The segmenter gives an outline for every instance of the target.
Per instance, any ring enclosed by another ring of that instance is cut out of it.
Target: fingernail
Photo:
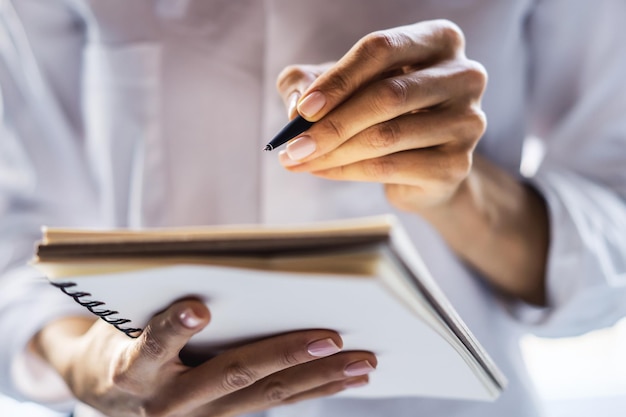
[[[347,376],[358,376],[368,374],[376,369],[366,360],[350,363],[344,370],[344,374]]]
[[[291,117],[296,115],[296,109],[298,101],[300,97],[300,93],[298,92],[293,92],[289,97],[288,112],[288,116]]]
[[[336,353],[341,350],[337,345],[331,338],[327,338],[310,343],[307,347],[307,350],[310,355],[317,357],[322,357],[331,355]]]
[[[326,100],[325,95],[318,91],[316,91],[311,93],[303,99],[300,103],[298,107],[298,112],[302,115],[308,118],[314,117],[324,106],[326,104]]]
[[[370,382],[366,379],[353,379],[345,381],[344,386],[346,388],[355,388],[363,386],[368,384]]]
[[[290,159],[297,161],[305,158],[311,154],[316,150],[316,143],[310,136],[304,135],[294,140],[287,145],[286,151]]]
[[[279,152],[279,160],[282,165],[287,167],[292,166],[299,165],[300,163],[299,161],[295,161],[290,158],[286,150],[284,150]]]
[[[198,327],[203,321],[194,313],[192,309],[188,308],[181,313],[180,312],[179,318],[185,327],[192,329]]]

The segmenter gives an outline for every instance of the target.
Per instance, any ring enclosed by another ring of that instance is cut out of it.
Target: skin
[[[528,185],[520,182],[496,165],[473,152],[486,127],[486,118],[481,108],[481,98],[487,82],[487,75],[482,65],[465,57],[463,33],[450,21],[436,20],[373,33],[363,38],[337,63],[317,66],[290,66],[279,75],[277,86],[292,118],[297,113],[316,124],[302,135],[291,141],[278,157],[285,168],[293,172],[306,172],[325,179],[382,183],[390,204],[420,216],[434,225],[457,255],[502,293],[535,304],[544,304],[546,296],[544,278],[549,239],[547,210],[543,199]]]
[[[305,172],[327,179],[383,183],[389,202],[398,207],[423,217],[433,224],[459,256],[503,293],[540,305],[545,300],[544,273],[548,241],[548,221],[544,202],[539,195],[473,151],[487,124],[479,103],[488,79],[483,66],[465,57],[463,36],[458,27],[448,21],[431,21],[369,34],[358,42],[342,59],[332,64],[287,67],[280,76],[277,85],[292,118],[297,112],[317,123],[304,135],[290,142],[278,158],[288,171]],[[210,324],[210,313],[201,301],[187,300],[175,304],[152,319],[139,338],[131,339],[104,322],[70,317],[49,323],[33,340],[32,348],[58,371],[78,399],[112,416],[232,416],[316,397],[331,395],[347,388],[365,384],[376,365],[376,356],[367,352],[337,352],[327,348],[324,354],[311,354],[313,347],[332,341],[338,347],[343,346],[338,333],[326,330],[310,330],[283,335],[229,350],[195,367],[185,366],[178,355],[191,336]]]

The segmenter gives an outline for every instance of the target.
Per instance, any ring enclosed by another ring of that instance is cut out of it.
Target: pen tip
[[[268,144],[268,145],[265,146],[264,151],[272,151],[273,149],[273,147],[272,146]]]

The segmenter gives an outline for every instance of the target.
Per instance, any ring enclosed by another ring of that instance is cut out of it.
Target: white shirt
[[[540,412],[518,350],[518,337],[527,330],[550,335],[568,335],[611,324],[626,313],[626,59],[625,3],[621,0],[508,0],[387,0],[383,1],[341,0],[0,0],[0,88],[2,100],[0,134],[0,270],[0,390],[16,397],[40,400],[64,408],[54,383],[36,387],[33,372],[44,372],[25,351],[26,343],[39,328],[54,317],[84,312],[26,266],[41,225],[129,227],[256,222],[270,223],[341,218],[391,212],[380,185],[329,181],[287,172],[263,146],[288,119],[274,86],[279,71],[289,63],[320,63],[338,59],[359,38],[371,31],[434,18],[447,18],[459,24],[467,37],[467,55],[485,65],[490,81],[482,103],[490,124],[477,150],[519,178],[524,140],[532,134],[546,156],[530,180],[542,192],[549,206],[551,229],[547,282],[550,306],[542,310],[498,299],[484,282],[463,266],[433,229],[414,215],[398,213],[439,284],[474,333],[510,380],[510,386],[495,404],[416,398],[383,400],[323,399],[271,410],[267,416],[537,416]]]

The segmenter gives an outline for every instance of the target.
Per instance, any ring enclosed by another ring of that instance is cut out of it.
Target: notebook
[[[276,226],[250,225],[130,230],[85,230],[45,228],[33,262],[47,277],[51,283],[87,309],[131,337],[136,337],[151,317],[179,298],[196,297],[204,301],[211,310],[211,323],[190,341],[189,348],[209,352],[217,352],[257,339],[300,329],[333,329],[342,335],[345,350],[368,350],[377,354],[378,366],[365,387],[343,391],[340,396],[371,398],[410,396],[483,400],[495,400],[506,386],[506,379],[442,293],[397,219],[389,215],[338,221]]]

